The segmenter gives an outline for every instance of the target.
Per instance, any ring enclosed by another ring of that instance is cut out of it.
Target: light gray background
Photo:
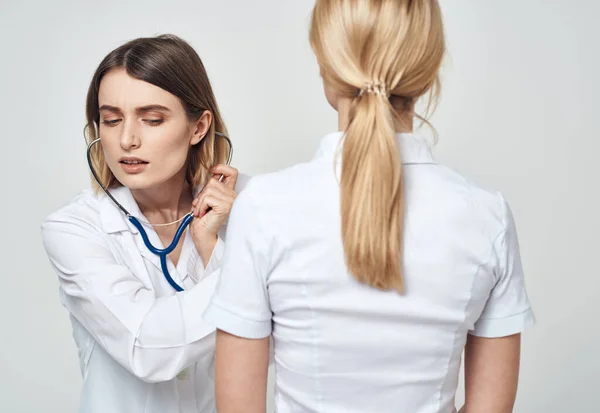
[[[94,69],[107,51],[134,37],[172,32],[190,41],[204,60],[235,144],[234,164],[250,174],[271,171],[311,157],[321,136],[335,129],[337,119],[322,95],[319,72],[306,39],[311,0],[116,1],[80,2],[58,1],[2,1],[0,8],[0,131],[2,138],[0,157],[2,223],[0,310],[0,412],[76,412],[80,386],[77,358],[66,311],[59,304],[56,280],[40,243],[39,226],[44,217],[89,184],[82,134],[85,92]],[[539,322],[524,338],[522,369],[516,412],[599,412],[597,392],[600,385],[599,262],[600,199],[598,158],[600,133],[598,124],[600,7],[596,1],[520,0],[443,0],[449,55],[445,65],[443,98],[433,121],[441,136],[435,150],[437,158],[484,184],[503,191],[514,211],[520,236],[528,289]]]

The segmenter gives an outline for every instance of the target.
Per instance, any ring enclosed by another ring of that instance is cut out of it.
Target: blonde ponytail
[[[403,288],[401,263],[399,258],[402,250],[402,221],[403,211],[401,161],[395,137],[393,108],[385,95],[365,92],[362,96],[355,98],[351,112],[351,121],[345,135],[342,153],[341,188],[341,201],[342,235],[347,264],[350,271],[359,281],[383,290],[393,289],[402,292]]]
[[[313,11],[310,33],[310,42],[317,57],[325,86],[338,97],[352,100],[342,151],[341,198],[342,237],[348,269],[358,281],[382,290],[404,291],[402,264],[402,248],[404,211],[402,161],[395,134],[395,116],[408,114],[412,120],[414,104],[419,98],[428,93],[435,99],[439,82],[438,73],[445,50],[442,19],[437,0],[317,0]]]

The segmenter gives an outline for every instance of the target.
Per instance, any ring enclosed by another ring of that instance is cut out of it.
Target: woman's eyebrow
[[[136,108],[136,112],[140,113],[144,113],[152,111],[172,112],[171,111],[168,107],[166,107],[161,105],[155,104],[151,105],[149,105],[141,107]]]
[[[169,108],[161,105],[155,104],[151,104],[153,105],[148,105],[140,107],[135,109],[137,113],[145,113],[153,111],[172,112]],[[103,105],[98,109],[101,111],[106,111],[116,113],[122,113],[121,109],[117,107],[109,105]]]
[[[117,113],[122,113],[121,109],[117,107],[109,105],[101,105],[99,109],[100,112],[105,111]]]

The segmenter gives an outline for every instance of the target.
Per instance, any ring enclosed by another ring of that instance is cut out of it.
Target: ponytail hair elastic
[[[357,97],[361,97],[366,93],[371,93],[382,96],[389,97],[390,95],[385,84],[381,82],[375,81],[377,82],[369,82],[365,83],[363,87],[359,91]]]

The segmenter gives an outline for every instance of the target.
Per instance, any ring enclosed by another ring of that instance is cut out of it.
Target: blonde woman
[[[265,412],[269,336],[273,338],[276,373],[276,412],[338,413],[364,412],[455,413],[454,404],[462,353],[466,348],[466,412],[511,413],[517,388],[521,332],[535,321],[526,293],[514,221],[506,201],[499,193],[484,189],[435,161],[425,140],[413,133],[414,105],[421,97],[437,91],[439,70],[445,51],[442,18],[437,0],[316,0],[309,37],[321,69],[326,98],[339,114],[339,130],[324,137],[316,157],[310,162],[254,179],[233,205],[220,284],[204,317],[217,325],[216,364],[216,394],[218,413]]]

